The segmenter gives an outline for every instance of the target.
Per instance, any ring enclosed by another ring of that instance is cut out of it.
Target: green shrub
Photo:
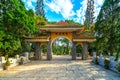
[[[11,64],[9,60],[7,60],[5,64],[6,66],[10,66],[10,64]]]
[[[21,58],[20,61],[23,62],[24,60],[24,58]]]
[[[116,68],[120,73],[120,65],[119,63],[116,67]]]
[[[43,25],[47,24],[44,22],[39,23],[42,25]]]

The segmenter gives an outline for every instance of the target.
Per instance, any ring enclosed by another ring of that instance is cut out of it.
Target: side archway
[[[82,55],[82,50],[83,46],[82,48],[82,43],[78,43],[80,44],[76,44],[76,55],[77,57],[81,57]]]

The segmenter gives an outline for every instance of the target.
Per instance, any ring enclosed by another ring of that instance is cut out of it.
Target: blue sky
[[[44,4],[45,14],[46,18],[50,21],[57,21],[57,22],[61,20],[72,19],[77,22],[83,23],[83,21],[85,18],[85,13],[87,5],[85,4],[87,4],[87,0],[44,0]],[[33,9],[35,12],[36,1],[38,0],[22,0],[24,3],[26,8],[29,9]],[[94,16],[97,17],[97,16],[104,1],[105,0],[94,0],[95,4],[93,5],[95,6],[94,11],[95,11]]]

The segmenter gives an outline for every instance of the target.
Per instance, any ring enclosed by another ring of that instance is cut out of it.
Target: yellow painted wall
[[[59,37],[64,37],[72,41],[73,37],[72,36],[72,32],[55,32],[57,33],[53,32],[55,33],[51,33],[51,42],[52,42]]]
[[[76,45],[81,45],[83,48],[83,43],[81,42],[76,42]]]

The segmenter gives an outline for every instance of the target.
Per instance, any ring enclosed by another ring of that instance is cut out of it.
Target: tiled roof
[[[47,36],[38,36],[36,37],[29,37],[25,38],[26,41],[35,42],[45,42],[49,41],[49,37]]]
[[[76,39],[91,39],[95,38],[95,37],[84,34],[81,34],[74,37]]]
[[[55,24],[58,25],[70,26],[70,24],[68,24],[68,23],[64,21],[61,21]]]
[[[44,26],[56,26],[54,27],[64,26],[68,27],[75,26],[80,26],[77,24],[68,24],[68,23],[64,21],[61,21],[55,24],[48,24]]]
[[[32,37],[28,37],[25,39],[49,39],[49,37],[47,36],[36,36]]]

